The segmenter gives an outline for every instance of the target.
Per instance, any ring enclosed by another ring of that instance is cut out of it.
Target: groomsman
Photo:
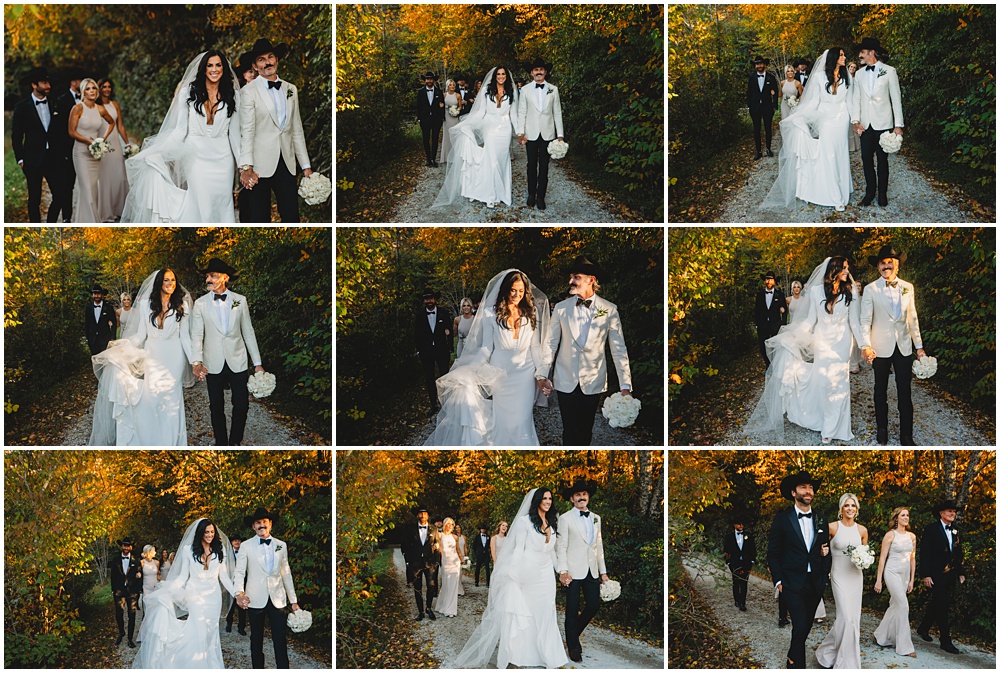
[[[55,120],[57,127],[56,131],[63,137],[65,148],[65,156],[62,162],[63,199],[60,204],[52,203],[57,213],[61,211],[63,224],[72,222],[72,206],[76,175],[72,157],[73,146],[75,141],[68,133],[68,119],[73,107],[82,100],[80,86],[84,73],[82,69],[75,67],[71,67],[66,70],[66,75],[70,88],[56,99],[56,109],[58,113]]]
[[[417,114],[417,118],[421,128],[426,158],[426,166],[437,167],[436,157],[438,148],[438,142],[445,115],[443,94],[436,85],[438,77],[429,70],[423,77],[425,84],[416,91],[415,103]]]
[[[760,351],[768,368],[771,362],[767,356],[764,342],[777,334],[785,319],[787,301],[782,290],[776,287],[774,272],[767,272],[763,278],[765,286],[756,294],[754,313]]]
[[[771,145],[772,139],[772,121],[775,110],[778,109],[778,84],[774,75],[766,71],[766,67],[771,62],[757,55],[754,61],[755,71],[750,73],[747,79],[746,100],[754,128],[754,135],[756,151],[754,159],[761,159],[761,124],[765,126],[765,132],[767,156],[772,157]]]
[[[430,525],[428,511],[421,507],[416,510],[417,524],[409,526],[405,531],[401,549],[406,563],[407,585],[413,587],[418,613],[414,620],[419,621],[424,618],[425,606],[422,594],[422,584],[426,584],[426,616],[432,620],[436,620],[436,616],[432,609],[432,603],[437,594],[437,571],[441,560],[440,547],[440,535],[434,526]]]
[[[436,385],[435,365],[441,377],[449,371],[452,346],[452,318],[446,309],[436,304],[442,293],[426,289],[421,296],[425,308],[417,313],[414,322],[414,343],[419,354],[425,377],[425,383],[430,401],[430,414],[436,413],[439,408]]]
[[[731,571],[733,578],[733,593],[736,606],[743,612],[747,612],[746,600],[748,580],[752,566],[756,559],[756,546],[755,541],[750,534],[744,532],[744,517],[737,515],[730,520],[734,530],[727,533],[723,541],[723,551],[726,562]]]
[[[475,560],[475,586],[479,587],[480,568],[485,566],[486,586],[489,587],[491,574],[491,565],[490,536],[485,525],[481,525],[478,532],[473,541],[473,549]]]
[[[115,644],[120,645],[125,635],[124,613],[128,612],[128,646],[135,649],[134,632],[136,611],[139,597],[142,592],[142,569],[138,560],[131,556],[133,543],[130,537],[117,541],[122,554],[113,556],[109,563],[109,571],[115,607],[116,620],[119,634]]]
[[[115,338],[118,326],[118,319],[114,308],[104,301],[107,291],[96,283],[92,289],[92,302],[87,304],[84,310],[85,314],[85,333],[92,356],[100,353],[107,349],[109,342]]]
[[[15,105],[12,116],[12,130],[11,143],[15,158],[25,177],[27,185],[27,205],[29,222],[41,223],[42,179],[47,182],[53,199],[47,214],[47,223],[56,223],[63,198],[63,176],[66,151],[66,124],[54,100],[49,98],[50,84],[47,69],[36,66],[20,81],[31,86],[32,94]]]
[[[954,524],[958,508],[954,500],[945,500],[934,508],[937,519],[926,527],[921,538],[920,573],[925,587],[931,590],[931,599],[917,632],[924,641],[932,642],[929,631],[936,621],[939,630],[940,648],[955,655],[960,652],[954,645],[950,636],[949,614],[955,582],[964,583],[963,552],[958,532]]]

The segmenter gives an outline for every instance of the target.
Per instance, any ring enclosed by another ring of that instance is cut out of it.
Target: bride
[[[191,61],[175,89],[173,100],[157,134],[146,138],[139,153],[126,161],[126,171],[130,188],[121,222],[146,222],[235,223],[233,195],[236,164],[240,155],[239,89],[235,74],[224,54],[218,50],[211,50],[200,54]]]
[[[469,114],[460,122],[448,130],[451,147],[448,154],[445,181],[433,205],[439,207],[451,205],[463,197],[484,202],[489,209],[501,201],[510,206],[512,176],[510,148],[515,126],[519,92],[505,67],[497,66],[488,72],[484,80],[485,84],[477,97]]]
[[[455,668],[485,667],[496,651],[497,669],[504,670],[511,664],[522,667],[560,668],[568,662],[556,620],[555,593],[556,542],[558,519],[550,489],[535,488],[525,496],[498,555],[490,583],[488,603],[479,625],[465,645],[454,664]]]
[[[764,343],[771,364],[765,375],[764,392],[744,431],[748,434],[764,431],[774,433],[781,440],[784,436],[784,414],[793,423],[821,433],[822,443],[829,444],[832,439],[847,441],[852,440],[849,369],[852,343],[861,343],[858,290],[850,274],[848,260],[843,257],[829,257],[814,269],[802,292],[806,304],[792,316],[792,322]]]
[[[819,205],[833,207],[838,211],[844,211],[853,190],[851,176],[848,141],[850,129],[849,88],[854,85],[845,65],[846,56],[842,47],[825,50],[814,65],[813,76],[808,79],[799,103],[780,123],[782,143],[778,159],[778,175],[761,208],[774,210],[794,207],[796,198]]]
[[[537,388],[536,377],[545,377],[543,351],[548,341],[549,306],[547,297],[518,269],[508,269],[496,275],[488,283],[479,311],[473,319],[462,353],[449,372],[436,381],[441,406],[435,430],[424,444],[437,446],[522,445],[538,445],[533,416]]]
[[[218,669],[225,668],[222,656],[219,626],[221,617],[227,613],[237,593],[233,581],[235,566],[235,555],[228,539],[208,518],[201,518],[189,525],[178,547],[176,559],[164,581],[150,594],[144,597],[146,610],[139,634],[141,646],[133,662],[132,668],[187,668]],[[220,583],[228,593],[225,597],[220,587]]]
[[[189,319],[193,305],[191,296],[177,281],[173,270],[164,268],[148,276],[137,293],[130,320],[123,330],[121,339],[110,342],[106,350],[91,358],[99,384],[89,445],[110,446],[187,446],[187,433],[182,386],[189,387],[195,383],[190,365],[192,346],[189,330]]]

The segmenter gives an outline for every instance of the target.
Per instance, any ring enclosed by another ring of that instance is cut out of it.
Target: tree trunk
[[[606,482],[609,484],[613,483],[613,478],[615,463],[618,451],[612,449],[609,452],[609,462],[607,478]]]
[[[956,471],[957,467],[956,463],[957,457],[955,450],[943,450],[943,457],[944,495],[944,499],[954,499],[956,491]]]
[[[663,500],[664,486],[664,474],[662,470],[653,489],[652,495],[649,502],[646,518],[655,519],[661,518],[662,510],[659,503]]]
[[[916,486],[919,476],[919,460],[921,452],[917,451],[912,451],[912,470],[908,490],[912,492]]]
[[[636,477],[637,492],[639,497],[638,504],[638,514],[645,518],[649,509],[649,502],[652,497],[653,483],[652,484],[651,466],[652,460],[651,455],[651,451],[645,451],[641,450],[637,452],[637,460],[639,464],[639,468]]]
[[[961,521],[963,508],[969,496],[971,485],[978,473],[977,469],[983,457],[983,451],[970,451],[970,459],[965,471],[960,491],[956,500],[958,508],[958,514],[957,518]]]

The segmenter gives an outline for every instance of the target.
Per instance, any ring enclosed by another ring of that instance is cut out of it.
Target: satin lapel
[[[789,512],[789,519],[798,539],[806,550],[808,553],[809,549],[806,546],[803,534],[802,533],[801,528],[798,523],[797,509],[793,506]]]
[[[225,331],[220,323],[216,306],[212,297],[209,297],[206,301],[208,311],[213,324],[214,324],[219,332],[225,336]]]
[[[574,343],[578,345],[580,336],[579,327],[575,317],[575,304],[571,302],[570,303],[565,312],[567,317],[569,331],[573,338]]]
[[[262,83],[258,85],[261,97],[271,119],[276,127],[280,129],[278,125],[278,117],[275,105],[268,91],[267,80],[261,77],[257,79]]]
[[[816,542],[818,538],[817,525],[817,521],[818,517],[814,511],[812,519],[813,537],[812,546],[815,546]],[[809,551],[811,551],[812,547],[810,547]]]
[[[598,335],[599,331],[598,322],[599,319],[596,314],[602,309],[608,310],[600,296],[594,295],[594,314],[591,320],[590,331],[589,329],[587,344],[585,344],[585,348],[590,346],[590,344],[600,337]],[[603,318],[607,318],[606,314]]]

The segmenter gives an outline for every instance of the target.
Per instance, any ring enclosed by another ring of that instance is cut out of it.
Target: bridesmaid
[[[825,668],[841,668],[860,669],[860,627],[863,586],[863,574],[846,553],[848,546],[859,547],[868,543],[868,530],[856,521],[860,509],[857,497],[851,493],[846,493],[841,496],[839,504],[840,508],[839,522],[829,522],[830,549],[832,556],[831,583],[837,610],[834,625],[815,652],[818,663]]]
[[[91,78],[81,80],[82,101],[73,107],[68,122],[69,135],[74,140],[72,156],[76,175],[75,189],[78,199],[73,210],[73,223],[100,223],[99,192],[100,160],[93,158],[88,148],[93,140],[99,137],[107,139],[114,129],[115,120],[98,101],[99,89],[96,81]]]
[[[124,291],[120,296],[121,308],[117,309],[117,313],[120,329],[120,334],[124,334],[126,325],[130,316],[132,304],[132,298],[130,294]],[[165,557],[166,551],[164,550],[164,561]]]
[[[501,521],[498,525],[495,533],[490,540],[490,550],[494,565],[505,541],[509,526],[506,521]]]
[[[454,80],[450,79],[445,84],[446,92],[444,97],[445,111],[445,118],[444,127],[442,133],[441,158],[441,162],[447,162],[451,144],[449,130],[459,123],[461,117],[453,116],[448,112],[448,108],[452,106],[458,106],[461,110],[462,104],[462,99],[456,88]]]
[[[455,534],[457,541],[458,550],[461,562],[464,564],[465,560],[468,556],[467,549],[467,542],[466,538],[462,533],[461,525],[457,523],[455,525]],[[464,574],[460,569],[459,578],[459,585],[458,596],[464,596],[464,586],[463,582],[464,578]]]
[[[874,589],[876,593],[881,593],[883,575],[891,597],[889,605],[880,624],[874,633],[875,643],[882,647],[895,646],[896,654],[917,658],[910,632],[907,594],[913,591],[916,565],[915,558],[915,534],[910,532],[909,523],[910,516],[908,508],[898,506],[892,513],[890,520],[890,529],[885,535],[882,541],[882,550]]]
[[[99,101],[105,109],[115,120],[112,125],[114,127],[109,140],[114,150],[100,161],[100,173],[99,188],[102,222],[117,221],[122,215],[128,190],[125,166],[124,149],[129,140],[123,124],[123,116],[118,102],[114,100],[113,82],[108,78],[102,78],[98,83],[100,94]]]
[[[458,335],[456,358],[462,355],[464,343],[470,331],[473,319],[473,306],[470,298],[463,298],[460,305],[461,314],[454,319],[453,332]]]
[[[791,283],[791,291],[792,295],[786,298],[786,301],[788,309],[789,322],[791,322],[791,318],[804,304],[801,294],[803,288],[801,282],[796,280]]]
[[[800,82],[794,78],[795,72],[791,65],[786,65],[785,72],[785,79],[782,84],[780,93],[781,97],[781,106],[782,118],[786,118],[792,109],[787,102],[788,97],[793,96],[801,98],[802,94],[804,88]]]

